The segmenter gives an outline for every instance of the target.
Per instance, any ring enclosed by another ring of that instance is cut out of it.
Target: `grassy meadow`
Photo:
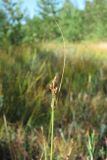
[[[30,46],[16,46],[6,49],[0,49],[0,159],[3,160],[105,160],[107,157],[107,85],[107,52],[106,43],[92,43],[86,42],[78,44],[74,44],[66,43],[65,48],[64,48],[62,43],[44,43]],[[59,78],[58,77],[56,92],[59,87],[61,79],[64,62],[64,53],[66,58],[64,71],[61,88],[59,92],[55,94],[56,99],[53,104],[54,105],[53,131],[51,126],[52,122],[51,116],[52,114],[52,96],[50,86],[55,75],[57,74]]]

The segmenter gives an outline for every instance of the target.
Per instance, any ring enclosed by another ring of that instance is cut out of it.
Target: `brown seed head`
[[[50,87],[50,89],[52,93],[52,94],[56,95],[58,91],[58,75],[55,75],[55,76],[52,81],[49,87]]]

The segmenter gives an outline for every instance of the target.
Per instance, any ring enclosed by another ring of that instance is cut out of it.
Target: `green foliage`
[[[82,37],[81,38],[82,34],[82,22],[81,11],[80,11],[73,6],[69,0],[65,0],[64,5],[63,3],[63,8],[61,9],[59,17],[60,17],[60,23],[59,23],[63,31],[65,39],[69,40],[70,41],[77,41],[81,39]]]
[[[1,44],[5,44],[7,46],[10,44],[15,44],[17,45],[23,43],[28,43],[32,44],[34,42],[45,41],[60,40],[62,37],[57,25],[57,23],[59,24],[63,32],[65,40],[69,41],[73,41],[90,40],[90,39],[97,40],[106,40],[107,34],[106,36],[107,24],[106,25],[107,17],[107,5],[106,0],[101,0],[103,1],[97,0],[92,1],[94,2],[86,1],[86,6],[84,10],[80,10],[75,7],[74,6],[71,2],[70,0],[64,0],[64,2],[60,5],[59,5],[57,0],[38,0],[37,4],[38,12],[35,12],[35,14],[33,18],[27,17],[26,19],[26,15],[25,12],[22,12],[21,7],[22,3],[14,3],[11,1],[3,1],[2,6],[3,6],[0,10],[1,21],[0,26],[0,34]]]
[[[5,42],[4,44],[8,43],[10,45],[16,45],[21,44],[25,35],[24,34],[23,26],[22,23],[24,18],[24,14],[21,12],[20,5],[19,3],[15,3],[11,1],[3,1],[2,6],[3,6],[1,12],[2,23],[1,24],[2,26],[0,27],[5,27],[0,31],[2,35],[1,39],[2,38],[3,38]]]
[[[98,0],[94,0],[93,3],[87,2],[86,4],[86,8],[84,14],[84,35],[87,40],[88,37],[88,39],[92,38],[90,39],[103,39],[103,41],[106,37],[106,30],[107,26],[106,22],[107,8],[107,1],[105,0],[102,1]]]
[[[42,18],[45,19],[49,18],[49,16],[55,16],[57,13],[57,8],[56,10],[57,6],[57,0],[38,0],[39,13]]]

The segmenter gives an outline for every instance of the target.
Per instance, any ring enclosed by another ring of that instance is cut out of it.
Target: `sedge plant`
[[[50,160],[53,160],[53,146],[54,132],[54,111],[55,107],[57,104],[57,100],[58,100],[57,96],[60,92],[62,84],[64,74],[65,68],[65,63],[66,59],[65,52],[65,42],[62,30],[60,26],[55,19],[55,22],[61,34],[63,42],[64,46],[63,44],[64,54],[64,58],[62,71],[60,83],[58,88],[58,82],[59,78],[57,74],[52,81],[52,83],[50,85],[50,89],[52,94],[51,107],[51,149],[50,156]]]
[[[50,160],[53,160],[53,146],[54,132],[54,111],[57,104],[58,97],[57,96],[60,92],[61,88],[64,75],[65,67],[66,58],[65,51],[65,42],[63,32],[60,26],[55,19],[56,26],[58,27],[58,28],[61,34],[63,42],[64,57],[63,63],[63,67],[62,70],[61,79],[59,84],[59,88],[58,86],[58,82],[59,78],[57,74],[56,75],[52,81],[50,85],[51,95],[52,93],[51,108],[51,122],[50,126],[51,130],[51,145],[50,156]]]
[[[53,160],[53,146],[54,132],[54,111],[57,103],[57,99],[58,85],[57,84],[58,80],[58,76],[56,75],[52,81],[52,83],[50,85],[50,89],[52,94],[51,107],[51,145],[50,156],[50,160]]]

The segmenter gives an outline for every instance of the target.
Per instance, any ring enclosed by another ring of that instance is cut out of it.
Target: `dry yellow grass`
[[[95,57],[103,59],[103,58],[105,59],[106,58],[107,60],[107,42],[93,42],[95,43],[89,42],[73,43],[66,42],[65,45],[66,43],[66,53],[71,54],[74,52],[77,53],[75,54],[79,56],[82,55],[94,55]],[[63,51],[63,44],[59,42],[47,42],[43,43],[45,42],[41,43],[42,48],[47,50],[52,49],[50,50],[55,50],[57,54],[58,53],[60,53],[56,51],[60,51],[61,54]]]

